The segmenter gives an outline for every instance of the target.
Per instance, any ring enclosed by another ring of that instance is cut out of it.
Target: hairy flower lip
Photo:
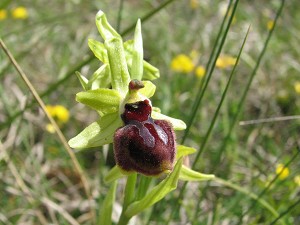
[[[129,172],[135,171],[139,173],[143,174],[147,176],[156,176],[168,171],[172,171],[176,153],[175,144],[175,135],[171,129],[170,124],[166,121],[162,121],[158,120],[154,122],[161,126],[168,135],[168,142],[166,146],[160,139],[156,139],[153,147],[143,143],[145,141],[139,134],[139,129],[134,125],[127,125],[122,127],[117,130],[114,136],[114,147],[115,159],[118,166],[123,170]]]
[[[150,176],[156,176],[166,171],[170,171],[173,169],[173,165],[176,153],[175,142],[175,134],[172,125],[168,121],[162,120],[155,120],[151,118],[152,107],[149,99],[144,99],[146,100],[125,104],[123,113],[121,117],[125,125],[116,130],[114,137],[114,150],[116,163],[122,170],[130,172],[131,171],[135,171]]]

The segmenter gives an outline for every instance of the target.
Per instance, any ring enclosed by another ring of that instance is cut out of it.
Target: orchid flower
[[[105,176],[105,181],[109,183],[119,178],[136,172],[147,176],[159,176],[164,173],[169,174],[141,200],[128,207],[127,216],[132,216],[163,198],[166,194],[176,188],[178,179],[189,181],[196,181],[212,179],[215,175],[207,175],[192,170],[182,164],[182,157],[194,153],[196,149],[180,145],[176,145],[175,130],[185,130],[186,124],[181,120],[170,117],[161,113],[159,108],[153,107],[150,99],[156,91],[156,86],[150,81],[159,78],[159,70],[143,59],[143,46],[140,20],[138,20],[135,30],[134,39],[124,43],[120,35],[112,28],[103,12],[99,11],[96,16],[96,24],[100,34],[104,40],[104,43],[89,39],[88,44],[93,53],[102,63],[89,80],[78,72],[77,75],[84,91],[77,93],[76,100],[97,111],[99,115],[99,119],[88,126],[80,133],[69,141],[69,145],[73,148],[78,149],[101,146],[113,143],[116,166]]]

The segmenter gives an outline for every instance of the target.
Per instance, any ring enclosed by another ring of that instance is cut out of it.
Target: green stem
[[[143,198],[146,194],[152,180],[152,177],[142,176],[141,177],[138,187],[136,196],[136,200],[139,200]]]
[[[119,221],[117,225],[127,225],[131,217],[126,216],[125,213],[126,210],[129,204],[134,200],[135,188],[137,177],[137,173],[135,173],[128,176],[126,185],[125,190],[123,206],[121,215],[119,219]]]

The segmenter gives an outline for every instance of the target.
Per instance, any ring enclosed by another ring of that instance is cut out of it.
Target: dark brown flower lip
[[[154,176],[160,175],[162,172],[172,170],[176,152],[175,135],[172,125],[168,121],[162,120],[154,120],[151,116],[152,109],[149,99],[132,103],[128,103],[124,105],[125,110],[121,117],[124,122],[124,126],[116,130],[114,137],[114,150],[116,163],[122,170],[130,172],[131,171],[135,171],[145,175]]]

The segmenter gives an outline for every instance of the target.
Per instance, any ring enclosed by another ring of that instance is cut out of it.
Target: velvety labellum
[[[125,104],[125,109],[121,117],[125,124],[126,125],[116,130],[114,137],[114,148],[116,163],[122,169],[126,171],[135,171],[147,175],[158,175],[167,170],[172,170],[176,152],[175,147],[175,135],[171,124],[164,120],[155,120],[151,118],[151,114],[152,108],[149,100],[146,100],[133,103]]]

